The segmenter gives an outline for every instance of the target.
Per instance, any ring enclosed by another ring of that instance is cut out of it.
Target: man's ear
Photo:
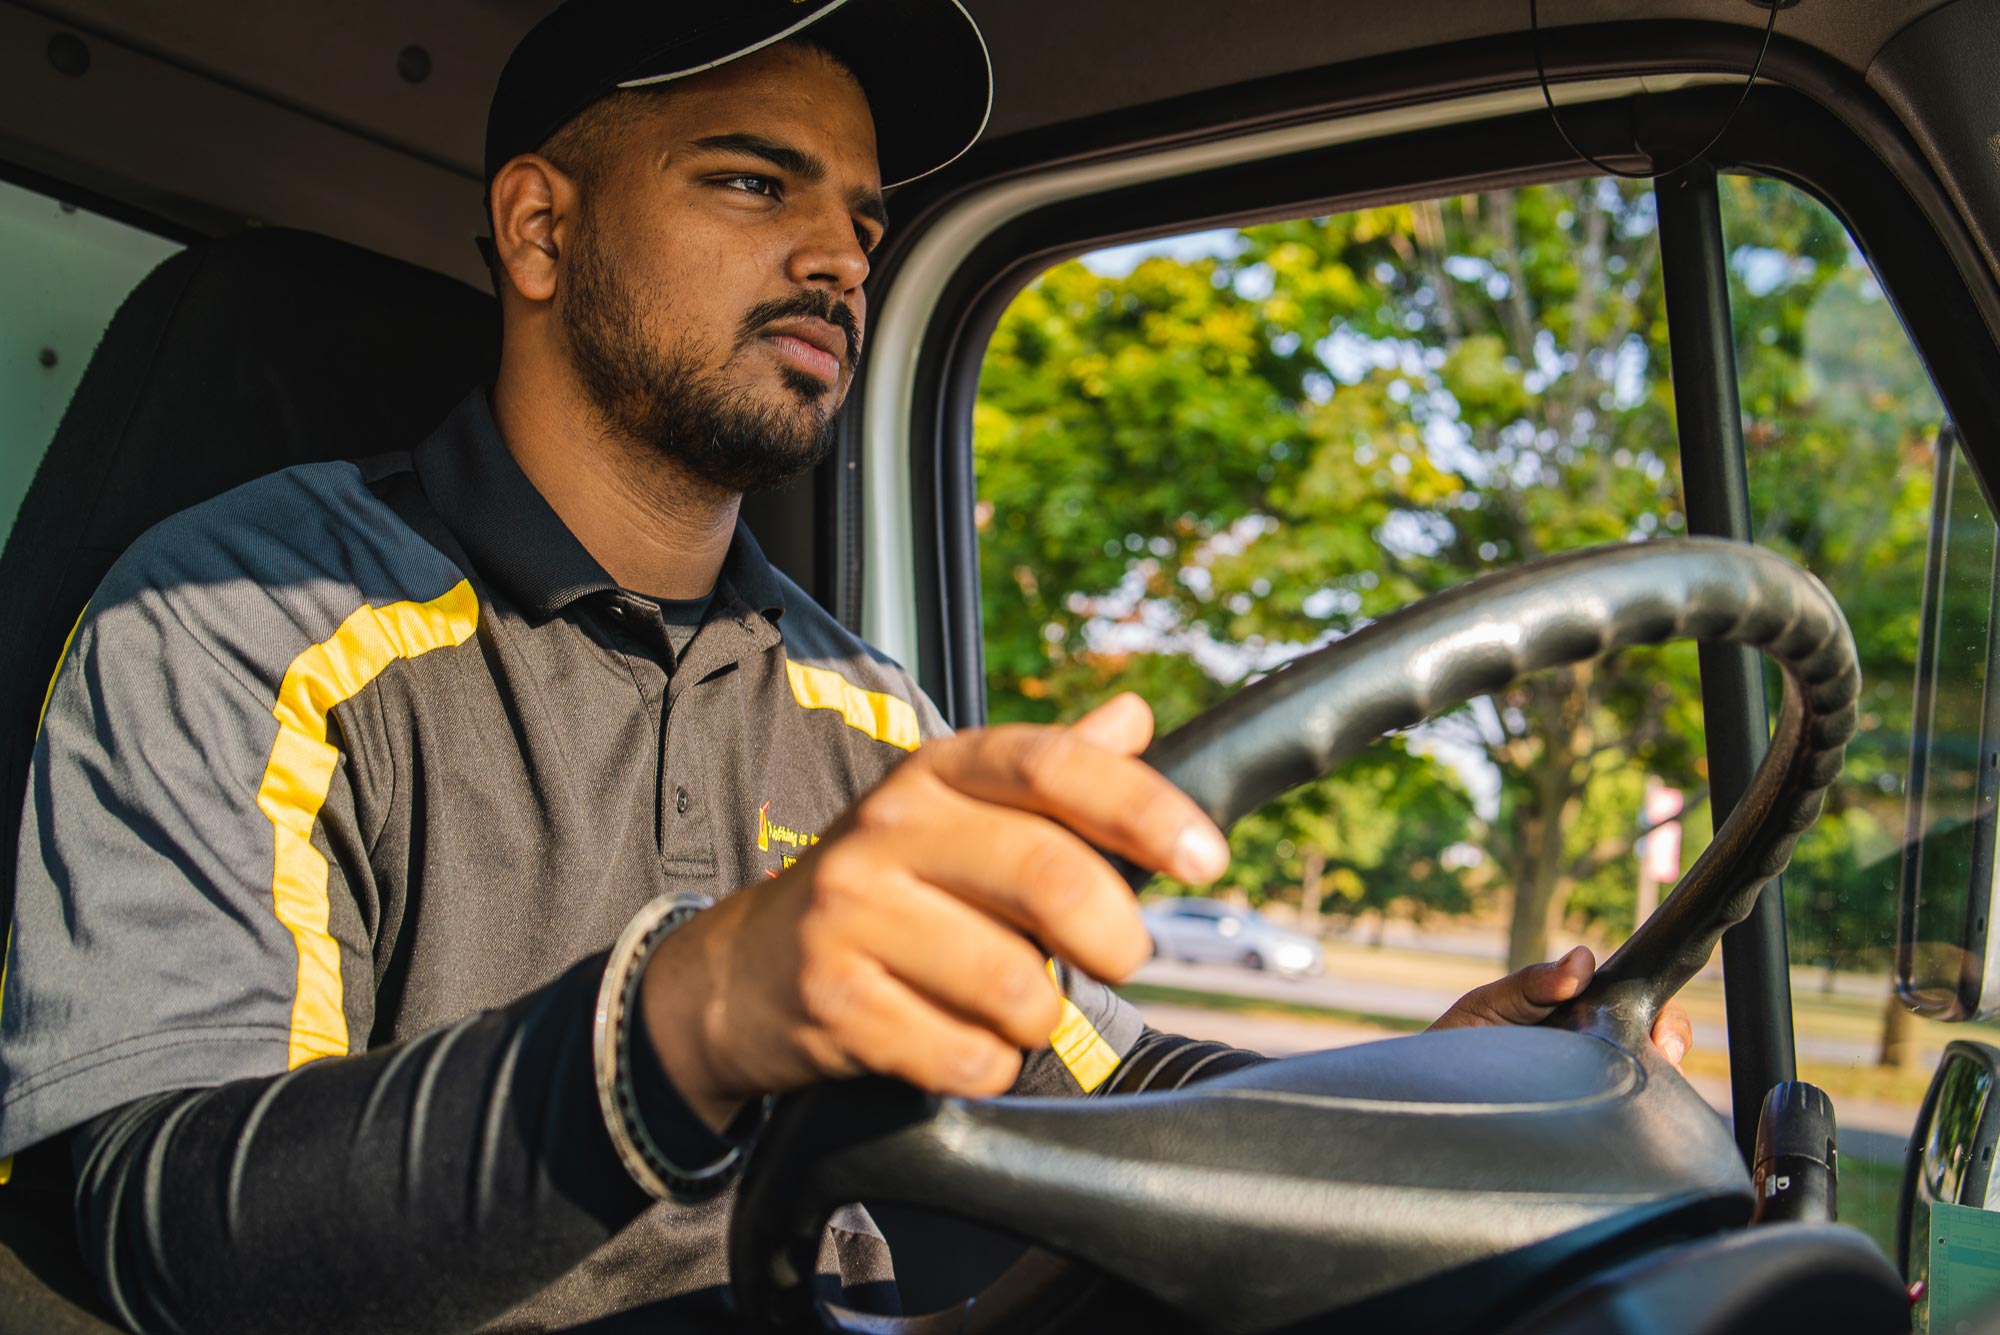
[[[529,153],[510,160],[496,176],[490,188],[489,203],[493,221],[496,261],[518,293],[531,301],[546,301],[554,297],[559,249],[558,239],[575,213],[578,196],[576,184],[548,160]]]

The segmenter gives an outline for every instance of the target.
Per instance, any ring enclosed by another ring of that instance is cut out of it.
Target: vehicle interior
[[[1686,536],[1497,560],[1489,573],[1337,637],[1165,734],[1147,755],[1227,827],[1391,734],[1522,678],[1673,640],[1697,640],[1715,839],[1576,1001],[1541,1028],[1424,1034],[1276,1061],[1171,1095],[968,1103],[865,1080],[786,1099],[754,1152],[732,1224],[731,1276],[744,1329],[1680,1331],[1911,1330],[1908,1265],[1847,1225],[1766,1217],[1750,1177],[1766,1095],[1800,1074],[1780,872],[1870,726],[1865,625],[1753,526],[1732,320],[1727,181],[1776,181],[1834,218],[1934,388],[1952,448],[1989,498],[2000,472],[2000,0],[1410,0],[1397,4],[964,0],[990,44],[996,102],[982,142],[943,171],[897,190],[870,281],[869,343],[831,460],[797,485],[746,500],[745,517],[770,557],[836,615],[911,670],[955,727],[989,719],[982,472],[974,434],[983,360],[1013,301],[1057,264],[1166,238],[1631,174],[1653,202],[1671,410],[1646,429],[1672,433]],[[0,266],[0,779],[0,806],[19,807],[51,667],[109,563],[155,521],[269,470],[416,443],[493,364],[498,319],[479,252],[483,118],[499,66],[549,0],[311,5],[293,0],[0,0],[0,228],[70,227],[98,266],[52,301],[35,287],[35,260]],[[0,1191],[0,1331],[109,1331],[69,1234],[63,1170],[23,1160]],[[909,1318],[866,1315],[820,1304],[798,1279],[833,1208],[866,1200],[895,1244]],[[1727,1002],[1727,1123],[1648,1042],[1653,1017],[1720,949]],[[0,822],[0,868],[14,865],[13,821]]]

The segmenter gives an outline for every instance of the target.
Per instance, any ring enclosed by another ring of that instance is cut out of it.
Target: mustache
[[[856,317],[847,305],[829,293],[808,290],[757,304],[744,316],[737,345],[742,346],[754,340],[765,327],[780,320],[802,318],[816,319],[839,329],[845,340],[847,366],[854,366],[861,350],[861,331]]]

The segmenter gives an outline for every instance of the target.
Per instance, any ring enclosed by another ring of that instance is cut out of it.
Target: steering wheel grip
[[[1737,808],[1672,894],[1599,969],[1588,990],[1553,1019],[1570,1027],[1605,1027],[1627,1041],[1645,1038],[1660,1007],[1703,967],[1721,933],[1748,915],[1763,884],[1783,870],[1799,835],[1813,823],[1854,733],[1860,674],[1851,634],[1833,597],[1815,578],[1776,553],[1721,539],[1690,538],[1585,549],[1476,580],[1404,609],[1282,669],[1157,741],[1144,756],[1225,828],[1280,794],[1336,768],[1377,738],[1543,670],[1599,659],[1620,649],[1680,640],[1748,645],[1772,659],[1784,673],[1785,690],[1770,750]]]
[[[1745,795],[1703,855],[1653,915],[1600,967],[1587,991],[1551,1017],[1550,1023],[1599,1033],[1631,1052],[1643,1049],[1660,1006],[1704,965],[1721,933],[1747,915],[1763,885],[1785,867],[1797,838],[1814,821],[1854,731],[1860,677],[1852,637],[1835,601],[1814,577],[1774,553],[1725,540],[1694,538],[1604,547],[1566,554],[1473,581],[1393,614],[1292,663],[1156,742],[1144,756],[1225,828],[1273,798],[1330,771],[1376,739],[1535,672],[1598,659],[1621,649],[1682,639],[1754,646],[1781,667],[1786,687],[1770,749]],[[954,1179],[954,1145],[970,1142],[989,1105],[932,1097],[889,1081],[873,1079],[822,1086],[782,1100],[744,1182],[731,1229],[732,1276],[740,1313],[761,1328],[821,1323],[810,1289],[822,1229],[830,1211],[925,1161],[914,1177],[945,1189]],[[994,1290],[939,1318],[953,1330],[984,1329],[983,1315],[1062,1301],[1068,1267],[1044,1262],[1004,1297]],[[931,1320],[878,1323],[861,1319],[847,1329],[930,1330]],[[950,1191],[932,1205],[950,1208]]]

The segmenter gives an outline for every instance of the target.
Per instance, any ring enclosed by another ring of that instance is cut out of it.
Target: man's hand
[[[1529,966],[1466,994],[1432,1025],[1433,1029],[1540,1023],[1560,1004],[1580,994],[1594,973],[1595,961],[1589,949],[1579,945],[1556,961]],[[1651,1038],[1665,1059],[1678,1070],[1692,1042],[1691,1020],[1677,1002],[1669,1000],[1656,1021]]]
[[[1193,884],[1214,880],[1230,857],[1223,835],[1193,801],[1137,758],[1152,737],[1152,711],[1128,693],[1068,727],[1006,726],[964,733],[924,745],[845,815],[782,876],[704,911],[660,945],[642,985],[646,1023],[675,1087],[699,1117],[720,1128],[744,1099],[867,1071],[893,1075],[934,1092],[977,1097],[1003,1093],[1019,1074],[1022,1050],[1044,1045],[1061,1019],[1060,1001],[1044,962],[1051,953],[1102,979],[1122,979],[1147,958],[1151,945],[1131,889],[1092,845]]]

